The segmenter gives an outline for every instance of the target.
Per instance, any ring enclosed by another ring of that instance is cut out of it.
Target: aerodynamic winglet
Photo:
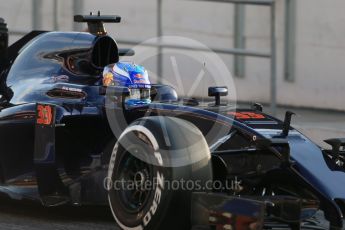
[[[97,15],[93,15],[92,12],[88,15],[75,15],[74,17],[74,21],[77,22],[86,22],[88,25],[88,32],[95,35],[100,36],[106,35],[107,33],[104,27],[104,23],[120,23],[121,21],[121,17],[116,15],[101,15],[99,10]]]
[[[75,15],[74,17],[74,21],[77,22],[95,22],[112,23],[120,23],[121,21],[121,17],[116,15]]]

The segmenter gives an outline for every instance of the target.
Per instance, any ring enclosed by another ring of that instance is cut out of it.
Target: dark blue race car
[[[108,36],[103,26],[104,22],[120,22],[120,17],[95,15],[75,16],[75,21],[88,23],[89,32],[59,32],[33,31],[7,48],[7,30],[4,21],[0,21],[0,65],[1,70],[0,85],[0,191],[15,199],[29,199],[39,201],[47,207],[66,204],[79,205],[110,205],[116,223],[124,230],[184,229],[198,228],[209,229],[259,229],[285,226],[298,229],[321,209],[333,229],[342,229],[345,210],[345,139],[330,139],[331,150],[323,150],[302,134],[290,126],[292,112],[287,112],[284,122],[262,112],[262,106],[255,104],[252,108],[236,110],[221,103],[220,98],[228,93],[226,87],[209,87],[209,96],[215,98],[215,102],[204,104],[195,99],[178,99],[176,91],[171,86],[155,84],[140,89],[116,84],[104,85],[103,72],[105,67],[118,63],[120,56],[133,55],[133,50],[119,49],[116,42]],[[137,103],[126,103],[135,95]]]

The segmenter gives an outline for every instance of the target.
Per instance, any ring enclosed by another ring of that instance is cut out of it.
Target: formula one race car
[[[333,229],[342,229],[345,210],[345,139],[332,139],[325,141],[332,146],[332,150],[321,149],[302,134],[290,126],[292,112],[287,112],[284,122],[262,112],[262,106],[255,104],[251,109],[238,109],[222,104],[220,98],[228,93],[227,87],[209,87],[209,96],[216,99],[210,104],[198,103],[197,99],[179,100],[176,92],[171,86],[154,84],[144,88],[134,88],[116,84],[103,85],[102,73],[106,66],[119,62],[119,57],[134,54],[131,50],[119,49],[116,42],[108,36],[103,26],[104,22],[120,22],[120,16],[83,15],[75,16],[75,21],[88,23],[89,32],[59,32],[33,31],[12,45],[7,47],[8,34],[4,21],[0,22],[0,65],[1,70],[0,85],[0,191],[15,199],[27,199],[36,200],[49,207],[66,204],[79,205],[109,205],[117,225],[126,230],[183,229],[236,229],[289,228],[298,229],[304,227],[320,229],[318,225],[311,226],[312,218],[321,210]],[[146,103],[127,103],[133,97]],[[142,78],[143,74],[136,74],[136,78]]]

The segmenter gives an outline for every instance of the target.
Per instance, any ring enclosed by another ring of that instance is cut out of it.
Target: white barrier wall
[[[340,110],[345,111],[345,82],[344,78],[345,72],[345,16],[343,12],[345,8],[345,1],[341,0],[297,0],[297,20],[296,68],[295,81],[291,83],[284,80],[283,71],[284,0],[277,0],[276,10],[277,14],[278,68],[278,104]],[[233,5],[221,3],[202,2],[177,0],[163,0],[163,25],[165,34],[191,38],[201,42],[208,46],[232,48],[233,42]],[[121,39],[145,40],[156,36],[156,0],[135,1],[131,0],[84,0],[84,12],[101,10],[104,14],[120,14],[123,18],[123,23],[108,26],[109,33]],[[235,78],[237,97],[240,101],[252,101],[269,102],[270,65],[268,59],[246,58],[246,78]],[[263,51],[269,51],[269,11],[268,7],[246,6],[246,29],[245,29],[247,48]],[[31,23],[31,1],[25,0],[1,0],[0,16],[6,19],[11,29],[20,30],[29,30]],[[70,30],[72,26],[72,0],[59,0],[59,27],[63,30]],[[43,0],[43,29],[51,29],[53,24],[53,9],[51,0]],[[182,67],[185,76],[192,80],[195,69],[200,69],[200,65],[190,67],[192,73],[188,74],[189,66]],[[221,57],[231,71],[233,67],[233,56],[221,55]],[[171,64],[168,59],[164,64],[165,77],[171,76],[171,71],[167,65]],[[151,60],[148,64],[149,69],[154,70],[156,62]],[[198,94],[204,93],[205,89],[201,88]]]

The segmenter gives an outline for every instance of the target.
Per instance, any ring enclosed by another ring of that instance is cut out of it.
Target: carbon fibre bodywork
[[[106,35],[98,36],[88,33],[64,32],[33,32],[9,48],[9,63],[2,70],[1,80],[2,88],[2,107],[0,113],[0,167],[1,191],[16,199],[26,198],[43,201],[44,205],[51,206],[65,203],[82,204],[107,204],[106,191],[103,184],[110,156],[109,151],[116,140],[108,121],[106,112],[107,108],[106,97],[101,79],[101,72],[104,65],[119,61],[119,50],[115,41]],[[162,102],[161,98],[155,97],[161,93],[176,94],[172,89],[166,91],[163,86],[154,85],[153,103],[144,107],[127,108],[115,103],[112,110],[125,115],[126,122],[121,129],[137,119],[146,116],[174,116],[191,122],[197,126],[204,135],[212,151],[215,178],[224,181],[237,177],[244,181],[246,188],[266,188],[273,185],[281,190],[287,183],[302,198],[312,198],[320,202],[320,206],[333,226],[342,228],[342,220],[345,209],[345,169],[337,165],[324,151],[299,132],[291,127],[287,137],[281,137],[283,122],[260,111],[251,109],[235,110],[230,106],[187,106],[177,102],[172,103]],[[47,126],[37,122],[39,105],[53,108],[53,119]],[[239,195],[250,195],[254,192],[244,191],[233,191]],[[287,142],[274,143],[273,139],[283,139]],[[262,144],[263,140],[269,140],[268,144]]]

